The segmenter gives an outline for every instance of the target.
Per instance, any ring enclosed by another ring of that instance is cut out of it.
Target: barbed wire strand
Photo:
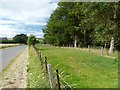
[[[61,78],[63,82],[67,84],[67,85],[62,84],[65,86],[69,86],[72,90],[72,86],[67,83],[62,77],[60,74],[58,74],[60,78]],[[58,63],[54,68],[60,65]],[[54,73],[56,73],[56,71],[52,68]],[[48,85],[49,81],[48,79],[48,81],[45,86]],[[51,62],[53,60],[48,61]],[[41,70],[44,71],[44,70],[45,69]],[[64,71],[63,70],[63,72],[64,72]],[[60,81],[60,83],[61,83],[61,82]]]
[[[64,80],[60,74],[58,74],[60,78],[61,78],[64,83],[66,83],[72,90],[72,86],[71,86]],[[52,68],[54,73],[56,73],[56,71]]]

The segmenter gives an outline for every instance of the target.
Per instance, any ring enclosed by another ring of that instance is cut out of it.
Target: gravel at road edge
[[[27,88],[27,71],[28,57],[28,48],[26,48],[26,49],[22,51],[20,55],[16,56],[18,57],[14,59],[16,60],[9,66],[11,67],[7,69],[7,72],[6,70],[3,74],[2,72],[2,80],[0,80],[0,88]]]

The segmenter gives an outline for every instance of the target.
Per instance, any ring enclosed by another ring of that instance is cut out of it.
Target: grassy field
[[[118,86],[118,62],[115,60],[111,58],[103,57],[103,56],[91,53],[90,53],[87,51],[82,50],[78,49],[70,48],[63,48],[55,47],[47,45],[36,45],[36,46],[42,53],[42,58],[47,57],[47,60],[49,64],[52,64],[53,69],[58,69],[62,77],[68,84],[75,88],[117,88]],[[34,76],[33,74],[33,78],[36,78],[37,74],[38,74],[41,73],[38,66],[39,66],[39,64],[36,57],[34,55],[33,57],[34,54],[35,53],[30,51],[30,61],[29,68],[32,69],[33,65],[35,68],[29,72],[29,74],[34,72],[36,68],[37,72],[37,73],[36,72]],[[62,80],[61,83],[62,85]],[[41,84],[36,84],[39,85]],[[34,59],[34,63],[33,61]],[[32,78],[32,75],[31,76]]]
[[[27,85],[28,89],[31,88],[49,88],[49,81],[46,80],[45,76],[44,76],[40,65],[40,61],[38,56],[37,56],[35,51],[32,47],[30,48],[29,49],[29,62],[27,70],[28,74]]]

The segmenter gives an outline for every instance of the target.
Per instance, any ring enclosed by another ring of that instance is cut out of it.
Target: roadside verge
[[[0,83],[0,87],[5,88],[26,88],[27,73],[26,69],[27,71],[28,56],[28,48],[27,48],[24,50],[13,60],[12,61],[7,67],[6,70],[5,68],[1,74]]]

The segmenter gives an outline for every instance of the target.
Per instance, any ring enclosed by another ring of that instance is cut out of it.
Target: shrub
[[[30,35],[28,38],[27,43],[30,47],[31,45],[34,46],[37,42],[36,37],[34,35]]]

